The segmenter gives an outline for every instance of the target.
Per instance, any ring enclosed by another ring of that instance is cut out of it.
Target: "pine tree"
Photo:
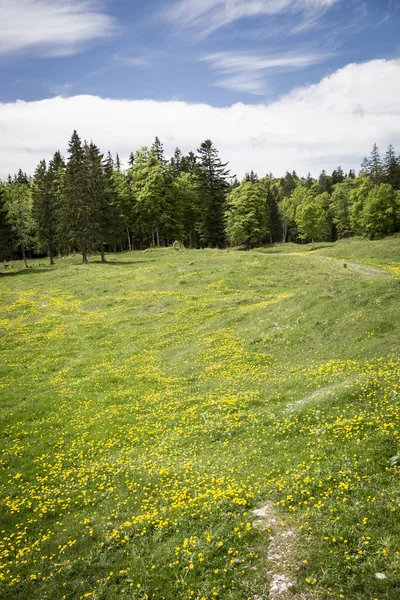
[[[319,178],[318,182],[319,186],[319,193],[323,193],[326,192],[330,194],[332,193],[332,178],[327,174],[325,170],[323,170],[320,175]]]
[[[181,172],[186,172],[192,174],[190,175],[194,175],[198,166],[197,161],[197,157],[193,152],[189,152],[188,155],[186,155],[181,158],[181,162],[180,166]]]
[[[185,246],[192,247],[197,247],[198,241],[197,236],[196,225],[198,218],[198,193],[192,174],[185,172],[181,172],[178,177],[174,178],[172,186],[172,194],[176,199],[177,203],[180,207],[181,222],[183,229],[183,239]]]
[[[251,171],[246,173],[244,179],[246,181],[253,183],[257,183],[259,180],[257,173],[255,173],[252,169]]]
[[[397,159],[393,146],[390,144],[386,153],[383,165],[383,171],[385,182],[389,184],[396,190],[400,190],[400,157]]]
[[[182,154],[181,150],[177,147],[175,150],[174,155],[171,159],[170,162],[172,170],[172,173],[174,177],[178,177],[182,169],[181,168],[182,158]]]
[[[0,260],[4,260],[10,258],[12,253],[13,247],[13,241],[11,229],[10,225],[7,219],[6,198],[6,192],[5,187],[0,181]]]
[[[290,196],[296,187],[298,180],[298,178],[295,172],[291,173],[287,171],[286,172],[285,176],[280,179],[280,195],[281,199],[285,198]]]
[[[50,261],[50,265],[54,265],[54,253],[56,238],[59,195],[54,185],[54,179],[58,174],[58,167],[59,153],[53,160],[51,164],[51,168],[47,169],[46,163],[43,159],[37,167],[32,184],[33,214],[36,227],[36,238],[39,250],[46,249]]]
[[[82,260],[84,264],[88,262],[88,251],[96,248],[100,240],[99,207],[95,197],[98,182],[97,178],[101,168],[101,159],[87,144],[83,145],[78,133],[74,131],[70,141],[68,150],[69,156],[65,172],[62,209],[61,214],[62,234],[69,247],[77,247],[82,254]]]
[[[339,183],[341,183],[344,181],[345,177],[343,170],[340,166],[332,172],[331,179],[331,183],[332,187]],[[331,191],[327,190],[323,190],[328,192],[331,193],[332,189]]]
[[[381,183],[383,179],[383,168],[377,144],[375,143],[371,152],[370,157],[367,162],[367,166],[368,170],[367,173],[375,185],[377,185]]]
[[[156,158],[160,163],[160,164],[164,164],[165,162],[163,145],[158,137],[156,136],[154,141],[151,147],[151,151],[153,152]]]
[[[269,236],[269,242],[271,245],[274,241],[278,241],[282,233],[278,209],[279,193],[279,188],[275,180],[267,177],[259,181],[265,195],[265,210],[266,226]]]
[[[210,139],[203,142],[198,150],[199,160],[199,168],[196,174],[196,179],[199,196],[200,207],[199,214],[199,221],[197,227],[201,241],[205,246],[218,247],[223,247],[225,243],[225,236],[224,217],[226,202],[226,195],[229,188],[227,180],[229,176],[229,169],[226,168],[228,163],[223,163],[219,157],[217,149],[215,149]]]
[[[121,240],[125,228],[124,223],[119,213],[119,206],[120,202],[116,179],[113,173],[117,172],[120,176],[120,171],[114,168],[114,161],[109,153],[102,165],[102,175],[101,194],[99,194],[98,201],[100,205],[100,224],[101,234],[100,249],[102,262],[105,262],[104,248],[104,244],[115,246],[117,242]]]

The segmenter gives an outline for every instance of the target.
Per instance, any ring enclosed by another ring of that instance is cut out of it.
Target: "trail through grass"
[[[176,252],[171,248],[111,255],[108,264],[79,265],[79,257],[59,260],[55,267],[38,266],[39,260],[26,270],[17,265],[0,276],[1,320],[1,426],[0,597],[24,599],[225,599],[268,598],[268,531],[255,528],[252,510],[269,502],[285,522],[299,531],[299,554],[289,559],[297,582],[292,593],[311,592],[315,597],[390,600],[400,597],[400,524],[399,467],[390,467],[389,459],[400,451],[399,434],[399,290],[400,238],[377,241],[344,241],[309,252],[309,246],[280,246],[248,252],[205,250]],[[363,265],[363,270],[342,266],[345,262]],[[368,268],[386,274],[376,277]]]

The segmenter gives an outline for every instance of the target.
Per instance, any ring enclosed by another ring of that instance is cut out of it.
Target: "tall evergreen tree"
[[[11,257],[13,249],[13,241],[11,228],[7,218],[6,199],[6,190],[4,185],[0,181],[0,260],[4,260]]]
[[[345,175],[343,170],[340,166],[332,172],[331,179],[331,183],[332,187],[339,183],[341,183],[345,180]],[[331,193],[332,190],[323,190]]]
[[[376,143],[374,143],[370,156],[367,162],[367,169],[368,169],[367,173],[375,185],[382,183],[383,177],[383,167],[378,147]]]
[[[205,246],[218,247],[223,247],[225,242],[225,235],[224,216],[226,204],[226,196],[228,189],[228,185],[229,169],[227,169],[227,163],[223,163],[219,157],[217,149],[213,146],[211,140],[205,140],[198,149],[199,163],[200,168],[197,170],[196,177],[200,204],[199,219],[197,228],[201,241]]]
[[[182,169],[181,167],[182,159],[182,154],[181,150],[177,147],[174,152],[174,154],[170,161],[172,172],[173,177],[178,177]]]
[[[323,170],[320,175],[318,180],[319,188],[319,193],[323,193],[326,192],[330,194],[332,193],[332,185],[333,185],[331,176],[328,175],[325,170]]]
[[[251,171],[246,173],[244,179],[245,181],[253,183],[257,183],[259,179],[257,173],[255,173],[252,169]]]
[[[65,173],[61,219],[63,236],[69,247],[77,247],[82,254],[82,263],[88,263],[88,252],[96,248],[100,240],[99,207],[96,197],[99,173],[101,173],[101,158],[87,144],[83,145],[78,133],[74,131],[70,141],[68,150],[69,156]]]
[[[389,184],[396,190],[400,190],[400,157],[397,158],[392,144],[390,144],[384,158],[383,167],[383,171],[385,182]]]
[[[156,158],[160,163],[160,164],[164,164],[165,160],[164,155],[164,150],[163,145],[158,137],[156,136],[153,143],[151,147],[151,151],[153,152]]]
[[[39,164],[35,172],[32,184],[33,216],[35,223],[36,238],[39,250],[46,249],[49,259],[50,265],[54,265],[54,254],[57,230],[57,221],[60,198],[58,192],[55,179],[58,175],[58,156],[56,156],[51,163],[51,168],[47,169],[46,163],[43,159]]]
[[[192,174],[190,175],[194,175],[196,171],[198,165],[197,162],[197,157],[193,152],[189,152],[188,155],[186,155],[182,156],[181,160],[180,169],[181,167],[181,172],[186,172]]]

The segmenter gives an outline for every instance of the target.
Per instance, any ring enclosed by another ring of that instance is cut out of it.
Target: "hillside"
[[[270,583],[277,573],[287,573],[293,584],[285,597],[395,600],[400,596],[400,523],[399,470],[389,459],[400,452],[399,312],[400,237],[374,241],[351,240],[321,245],[312,253],[309,245],[278,245],[251,251],[158,249],[109,255],[106,265],[93,256],[89,265],[81,265],[79,256],[58,260],[53,268],[36,259],[27,270],[19,262],[0,273],[1,315],[1,426],[0,597],[23,600],[102,599],[208,600],[215,598],[234,600],[278,598]],[[267,506],[284,533],[292,532],[295,542],[287,545],[287,555],[272,565],[268,550],[272,525],[258,526],[253,510]]]

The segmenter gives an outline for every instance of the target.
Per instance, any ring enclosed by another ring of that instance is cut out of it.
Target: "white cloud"
[[[262,15],[275,16],[282,13],[289,14],[303,13],[305,17],[304,24],[315,23],[317,17],[327,9],[342,0],[200,0],[179,0],[165,12],[165,17],[174,24],[177,29],[197,34],[200,39],[209,35],[223,27],[241,19]]]
[[[231,171],[241,176],[252,167],[261,175],[271,171],[276,175],[283,174],[286,169],[317,174],[324,168],[331,170],[340,164],[345,169],[357,167],[376,141],[383,151],[391,141],[400,151],[400,60],[376,60],[362,64],[350,64],[314,85],[298,89],[269,105],[248,105],[240,103],[226,108],[218,108],[203,104],[190,104],[183,102],[166,102],[104,99],[92,96],[59,97],[35,102],[18,102],[0,105],[0,177],[16,172],[19,167],[31,173],[41,158],[50,158],[59,147],[64,153],[72,131],[75,127],[83,138],[92,139],[105,151],[119,152],[126,159],[130,152],[145,144],[150,144],[157,134],[163,142],[167,153],[171,154],[178,144],[184,152],[196,149],[205,138],[212,139],[224,160],[230,161]]]
[[[101,12],[101,4],[96,0],[0,0],[0,55],[11,54],[23,51],[32,51],[45,56],[64,56],[76,53],[89,41],[111,35],[116,32],[116,25],[114,19],[110,16]]]
[[[295,71],[321,62],[331,55],[325,54],[299,54],[287,53],[280,55],[257,55],[248,53],[228,52],[221,52],[205,56],[202,60],[209,62],[214,70],[223,75],[215,84],[217,86],[237,91],[241,91],[259,95],[265,93],[266,89],[265,77],[279,71]]]

